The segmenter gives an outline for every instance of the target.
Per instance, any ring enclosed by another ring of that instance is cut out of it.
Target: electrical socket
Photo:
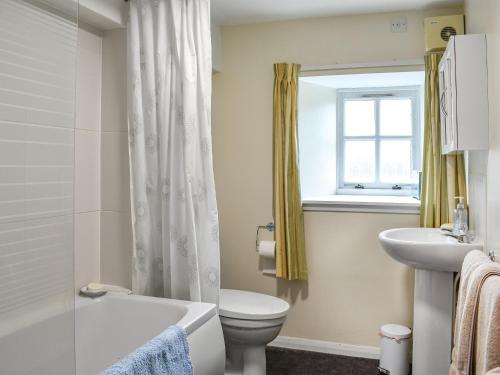
[[[403,33],[407,32],[407,17],[403,16],[399,17],[395,17],[391,19],[391,32],[394,33]]]

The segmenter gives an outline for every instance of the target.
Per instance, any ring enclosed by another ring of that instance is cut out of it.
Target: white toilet
[[[289,304],[281,299],[272,296],[251,292],[238,290],[222,289],[220,297],[219,313],[224,335],[226,350],[226,374],[266,375],[266,367],[265,346],[278,335],[285,320],[289,309]]]

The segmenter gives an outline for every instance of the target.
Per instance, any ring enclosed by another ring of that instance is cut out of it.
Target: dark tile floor
[[[267,367],[267,375],[366,375],[377,375],[378,371],[378,360],[334,355],[315,352],[269,347],[266,349]]]

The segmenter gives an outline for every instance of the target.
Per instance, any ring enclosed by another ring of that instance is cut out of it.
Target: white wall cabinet
[[[466,150],[479,150],[488,148],[488,101],[486,37],[483,33],[451,37],[439,65],[439,81],[441,124],[441,132],[442,154],[448,154]]]

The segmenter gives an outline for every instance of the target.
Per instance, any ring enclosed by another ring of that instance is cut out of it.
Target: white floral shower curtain
[[[135,293],[217,303],[219,292],[219,250],[218,221],[212,161],[211,136],[211,73],[210,0],[130,0],[128,29],[129,143],[134,250],[133,261],[133,288]]]

